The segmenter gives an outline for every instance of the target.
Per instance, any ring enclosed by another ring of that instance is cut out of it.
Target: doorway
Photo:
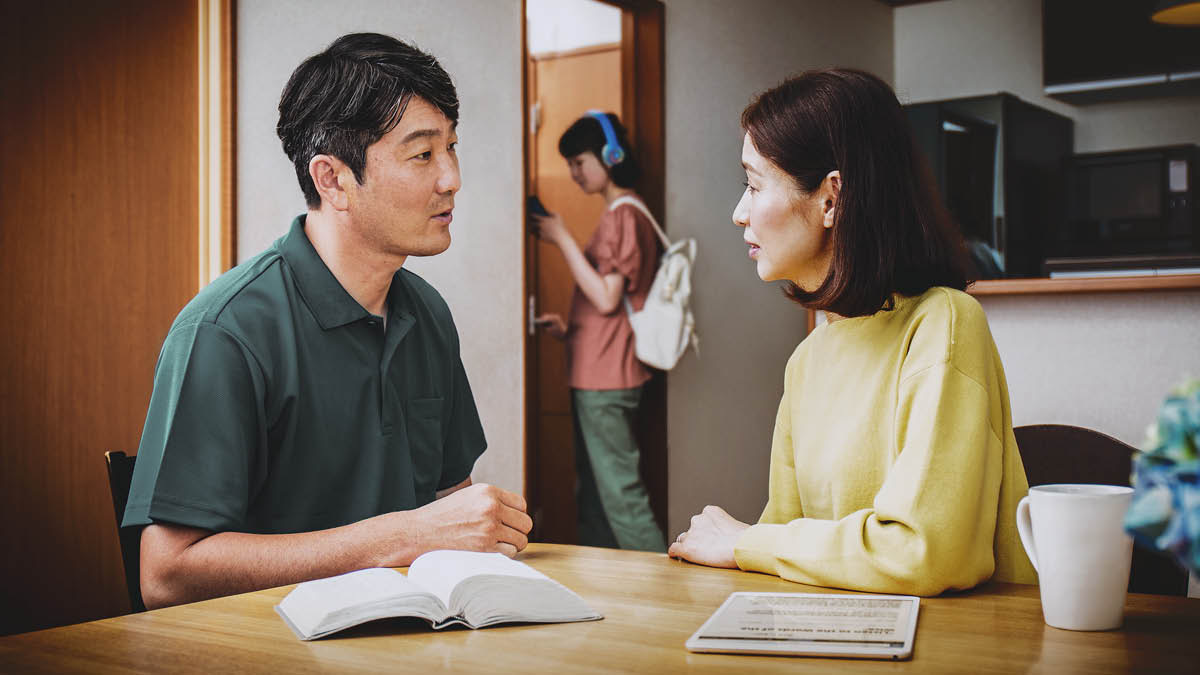
[[[5,450],[0,475],[0,542],[0,636],[123,614],[129,609],[114,511],[102,454],[107,450],[137,451],[161,344],[178,311],[213,277],[228,268],[232,260],[232,52],[233,10],[230,0],[100,3],[51,0],[40,3],[6,3],[0,42],[0,89],[7,97],[0,169],[0,200],[10,209],[0,227],[0,312],[6,319],[0,328],[0,446]]]
[[[618,113],[629,132],[633,150],[644,172],[636,190],[662,223],[663,172],[662,3],[654,0],[526,0],[524,54],[526,192],[537,195],[550,211],[560,214],[580,245],[587,242],[605,207],[602,197],[581,194],[557,150],[558,139],[571,123],[593,108]],[[564,344],[532,325],[533,317],[544,312],[568,313],[574,282],[562,256],[530,235],[525,241],[526,333],[526,496],[534,523],[531,541],[576,543],[575,464],[572,423]],[[667,469],[665,373],[658,372],[646,385],[638,432],[643,477],[658,524],[666,533]]]

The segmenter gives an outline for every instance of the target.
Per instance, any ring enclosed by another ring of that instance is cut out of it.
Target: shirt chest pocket
[[[411,455],[414,489],[417,506],[433,501],[440,480],[442,465],[443,443],[442,422],[443,398],[418,398],[408,400],[405,405],[408,444]]]

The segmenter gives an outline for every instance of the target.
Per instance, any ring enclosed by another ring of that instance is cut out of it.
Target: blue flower
[[[1125,527],[1139,544],[1173,553],[1185,567],[1195,573],[1200,571],[1200,379],[1188,381],[1163,402],[1156,424],[1150,427],[1144,449],[1134,458],[1133,500],[1125,518]]]

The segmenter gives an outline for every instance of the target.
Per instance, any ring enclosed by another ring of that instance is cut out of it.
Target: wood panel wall
[[[163,339],[174,316],[198,289],[198,13],[196,2],[43,0],[25,3],[4,3],[0,44],[0,95],[3,125],[0,142],[0,452],[0,633],[12,633],[128,612],[115,524],[102,455],[108,449],[136,451],[151,389],[153,368]]]

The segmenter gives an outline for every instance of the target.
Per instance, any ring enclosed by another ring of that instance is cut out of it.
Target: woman
[[[1034,583],[1034,573],[1018,542],[1013,514],[1028,486],[1012,430],[1007,388],[1001,363],[980,305],[967,294],[964,245],[941,208],[915,151],[903,111],[890,87],[873,75],[849,69],[806,72],[757,97],[742,114],[746,189],[733,214],[763,281],[786,280],[786,295],[805,307],[824,310],[827,320],[800,344],[787,363],[772,445],[769,498],[757,525],[741,523],[716,506],[706,507],[670,547],[669,555],[702,564],[770,573],[802,583],[866,591],[926,595],[971,587],[988,579]]]
[[[608,206],[583,251],[558,215],[533,216],[537,236],[559,247],[576,282],[568,320],[554,313],[537,318],[553,334],[567,341],[568,379],[571,388],[576,458],[579,541],[586,545],[665,552],[665,539],[653,516],[639,473],[639,454],[634,427],[644,384],[651,374],[634,356],[634,338],[622,301],[627,296],[634,308],[640,310],[652,282],[658,259],[658,241],[650,221],[634,206],[627,203],[611,208],[620,197],[637,197],[631,189],[639,175],[624,128],[614,114],[591,113],[572,124],[559,140],[559,151],[567,162],[573,181],[588,195],[599,194]]]

